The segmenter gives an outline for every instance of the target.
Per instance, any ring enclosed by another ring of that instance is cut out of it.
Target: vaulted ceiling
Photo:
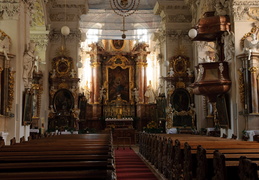
[[[47,23],[52,25],[52,29],[58,30],[65,25],[69,26],[71,30],[78,28],[85,33],[89,29],[98,29],[100,30],[98,35],[100,39],[121,39],[122,32],[123,26],[123,17],[116,14],[111,7],[111,2],[118,0],[49,0],[47,10],[49,14],[49,21],[51,21]],[[127,35],[127,39],[136,39],[136,36],[134,34],[134,30],[139,29],[146,29],[150,35],[159,27],[160,23],[160,16],[154,14],[153,10],[157,0],[140,0],[139,4],[138,9],[134,14],[130,15],[125,18],[125,34]],[[131,3],[131,0],[127,1]],[[119,4],[121,1],[119,0]]]
[[[81,16],[80,24],[80,28],[84,30],[89,29],[100,29],[99,38],[106,39],[121,39],[122,32],[123,26],[123,17],[118,15],[112,10],[110,2],[111,0],[88,0],[88,6],[89,10],[87,14]],[[159,27],[160,21],[160,16],[154,15],[153,11],[154,5],[155,7],[156,0],[140,0],[140,5],[139,3],[138,9],[135,13],[125,18],[125,30],[128,30],[124,33],[127,35],[127,39],[136,39],[136,36],[134,34],[134,30],[139,29],[147,29],[149,34],[153,32]]]

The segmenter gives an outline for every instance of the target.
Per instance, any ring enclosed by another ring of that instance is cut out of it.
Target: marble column
[[[136,86],[138,87],[139,91],[139,103],[142,104],[144,103],[144,95],[146,87],[146,71],[147,63],[142,61],[140,58],[138,62],[137,61],[136,74],[137,74],[136,81],[137,82]]]
[[[94,62],[91,64],[92,68],[92,79],[91,94],[92,92],[91,96],[91,100],[90,103],[97,104],[99,104],[100,93],[101,83],[100,85],[101,80],[100,82],[100,77],[99,73],[101,72],[100,67],[100,63],[98,62]]]
[[[257,72],[258,68],[256,67],[250,67],[249,71],[251,72],[251,97],[252,109],[252,113],[258,113],[258,95],[257,91],[258,93],[257,84]]]

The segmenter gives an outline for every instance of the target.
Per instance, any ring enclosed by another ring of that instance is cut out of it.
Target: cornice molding
[[[259,1],[257,0],[253,1],[235,1],[233,2],[233,6],[241,6],[239,5],[246,6],[259,6]]]
[[[37,45],[37,49],[42,50],[46,50],[46,48],[48,44],[49,40],[48,37],[48,33],[47,31],[45,32],[41,33],[43,34],[34,33],[30,33],[30,39],[36,43]]]
[[[236,21],[245,21],[249,20],[254,21],[259,21],[259,1],[240,1],[238,2],[233,2],[233,14]]]
[[[70,30],[70,34],[66,36],[66,41],[68,42],[72,42],[76,40],[79,44],[80,41],[81,43],[82,33],[81,31],[77,29],[78,30]],[[62,36],[63,36],[60,31],[61,30],[52,29],[54,30],[50,31],[49,36],[48,36],[50,41],[54,42],[58,42],[60,41]]]
[[[177,14],[175,15],[168,15],[168,21],[169,23],[173,22],[180,23],[190,23],[192,21],[192,17],[191,15]]]
[[[79,4],[73,3],[75,4],[70,3],[64,4],[59,4],[58,5],[57,0],[49,0],[50,6],[51,8],[58,9],[56,8],[62,9],[66,9],[64,8],[71,9],[75,9],[79,10],[76,12],[79,12],[79,15],[86,14],[88,12],[88,8],[87,3],[82,4],[81,5],[79,1],[75,1],[75,2],[79,2]]]
[[[66,22],[64,21],[71,22],[76,21],[78,17],[76,14],[70,13],[67,12],[66,14],[63,12],[58,12],[54,13],[51,13],[50,15],[50,19],[51,21],[62,22]]]
[[[168,14],[174,10],[187,10],[189,9],[188,6],[186,6],[181,0],[180,2],[182,3],[171,1],[164,1],[166,2],[160,1],[162,2],[157,2],[155,5],[154,9],[153,10],[154,14],[159,15],[160,15],[163,10],[166,15]]]
[[[0,18],[3,19],[18,19],[20,11],[20,3],[18,0],[17,2],[12,0],[5,0],[4,2],[0,2]]]

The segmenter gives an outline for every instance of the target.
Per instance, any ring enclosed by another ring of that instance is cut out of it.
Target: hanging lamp
[[[124,39],[126,38],[126,34],[124,33],[128,30],[125,29],[125,18],[133,14],[137,11],[139,6],[140,0],[110,0],[110,5],[114,12],[118,15],[123,17],[123,27],[121,31],[123,32],[122,37],[122,39]]]

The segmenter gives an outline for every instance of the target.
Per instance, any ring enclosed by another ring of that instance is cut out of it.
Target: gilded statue
[[[118,95],[117,96],[117,97],[115,101],[116,107],[116,115],[117,119],[121,119],[122,118],[123,108],[122,107],[123,101],[120,94]]]

